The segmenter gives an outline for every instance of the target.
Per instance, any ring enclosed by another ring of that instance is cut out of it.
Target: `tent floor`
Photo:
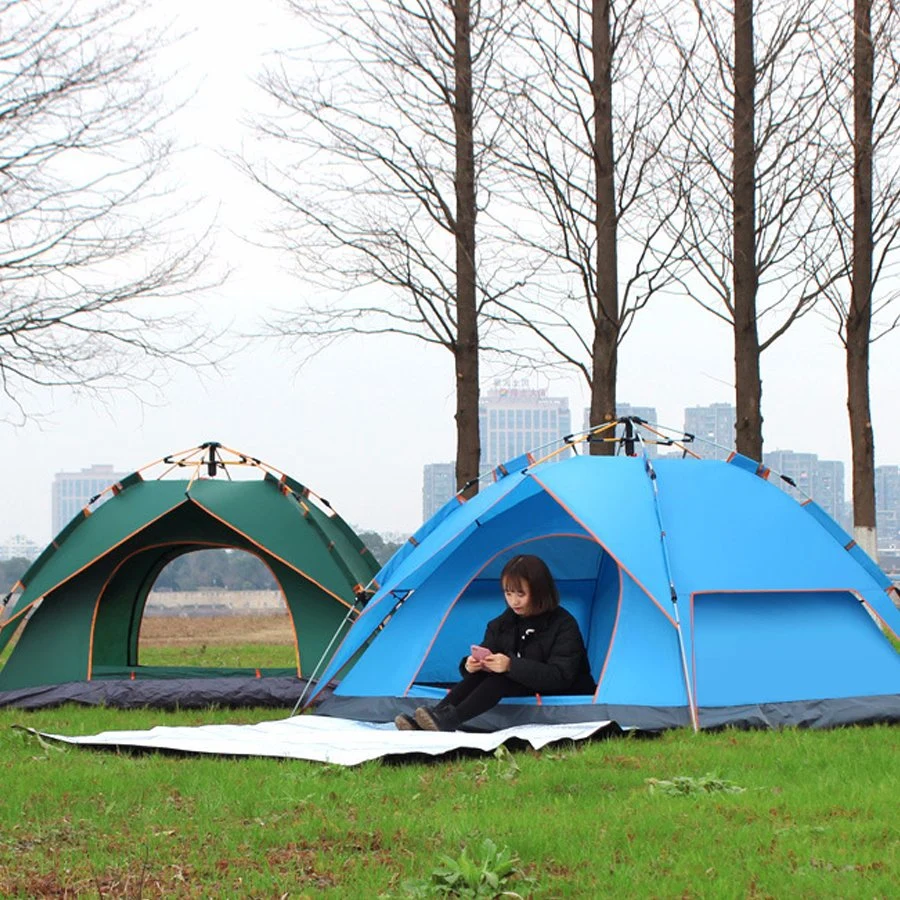
[[[900,724],[900,694],[698,708],[699,721],[701,729],[740,728],[826,728],[883,723]],[[525,698],[506,700],[464,725],[468,731],[492,731],[527,724],[551,725],[597,721],[613,723],[624,730],[651,732],[692,726],[687,707],[662,707],[573,702],[571,697],[564,698],[566,702],[553,704],[554,697],[544,697],[541,704]],[[407,697],[364,696],[350,697],[333,694],[316,707],[319,715],[379,722],[391,722],[398,713],[410,713],[418,706],[433,703],[434,699]]]
[[[95,666],[92,671],[91,681],[108,680],[152,680],[173,679],[178,680],[220,678],[231,678],[236,677],[248,679],[273,677],[296,678],[298,673],[295,667],[266,668],[244,667],[178,666],[156,666],[139,665],[135,666]]]
[[[137,708],[146,707],[162,709],[220,707],[257,707],[292,708],[306,688],[307,679],[295,676],[259,677],[244,675],[193,678],[187,677],[101,679],[97,680],[31,687],[0,692],[0,706],[30,709],[53,707],[69,702],[91,706],[106,706],[118,708]]]

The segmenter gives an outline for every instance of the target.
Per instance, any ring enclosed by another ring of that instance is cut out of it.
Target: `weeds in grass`
[[[493,776],[501,780],[510,781],[515,780],[521,771],[514,754],[509,751],[505,746],[501,745],[493,752],[494,764],[487,761],[481,762],[475,779],[477,784],[482,784]]]
[[[651,794],[656,793],[681,796],[686,795],[721,793],[737,794],[745,792],[745,788],[739,786],[732,782],[723,779],[714,774],[708,774],[696,778],[688,776],[677,776],[669,780],[664,780],[652,778],[646,779]]]
[[[534,888],[534,880],[524,875],[518,868],[518,858],[507,848],[499,849],[491,839],[485,838],[473,857],[469,857],[467,848],[456,858],[445,855],[440,858],[440,865],[433,870],[429,879],[405,882],[404,888],[408,896],[415,898],[444,897],[477,898],[518,897],[522,896],[509,888],[509,882],[515,878],[530,889]]]

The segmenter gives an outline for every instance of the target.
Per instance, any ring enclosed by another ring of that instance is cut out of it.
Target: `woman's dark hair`
[[[559,604],[558,590],[549,569],[543,560],[533,555],[519,555],[510,559],[503,568],[500,578],[501,585],[504,589],[508,586],[514,589],[527,585],[530,590],[530,601],[532,614],[541,614],[557,608]]]

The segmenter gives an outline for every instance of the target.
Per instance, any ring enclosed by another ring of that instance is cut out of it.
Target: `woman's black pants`
[[[451,689],[438,705],[438,709],[452,706],[461,723],[471,719],[495,706],[503,697],[532,695],[534,691],[510,679],[507,675],[478,671],[467,675]]]

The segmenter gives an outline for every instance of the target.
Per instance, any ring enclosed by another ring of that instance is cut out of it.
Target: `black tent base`
[[[743,729],[800,727],[817,729],[883,723],[900,725],[900,694],[862,697],[756,704],[722,707],[699,707],[699,723],[702,730],[715,730],[728,727]],[[527,724],[555,724],[610,721],[625,731],[658,732],[674,728],[692,727],[688,707],[662,707],[597,704],[553,704],[552,697],[544,697],[542,703],[503,703],[465,724],[466,730],[491,731]],[[433,700],[386,697],[346,697],[333,694],[320,702],[317,714],[376,722],[390,722],[400,713],[411,714],[417,706],[432,704]]]
[[[40,686],[0,692],[0,707],[35,709],[57,706],[65,703],[122,708],[194,709],[212,707],[240,708],[253,707],[292,708],[306,689],[307,679],[294,676],[268,677],[231,677],[99,680]]]
[[[590,722],[614,722],[624,727],[650,732],[690,726],[690,718],[687,708],[667,707],[617,706],[587,703],[553,705],[551,697],[545,697],[540,705],[533,703],[501,703],[490,710],[466,723],[463,730],[480,731],[493,731],[529,724],[551,725]],[[417,706],[434,704],[434,699],[384,697],[346,697],[333,695],[322,700],[316,710],[317,714],[373,722],[392,722],[399,713],[412,714]]]

